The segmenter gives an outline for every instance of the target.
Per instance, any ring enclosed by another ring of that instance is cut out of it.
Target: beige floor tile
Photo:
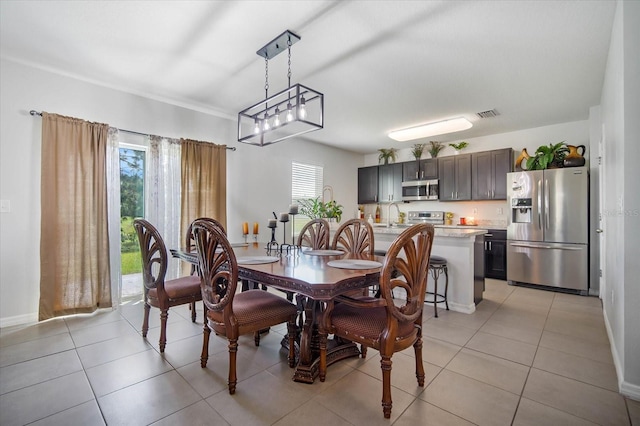
[[[476,332],[476,330],[461,326],[445,321],[439,321],[439,318],[433,318],[423,323],[423,337],[428,337],[441,340],[460,346],[464,346]]]
[[[546,313],[544,314],[526,312],[516,308],[503,305],[503,306],[492,315],[490,319],[493,322],[500,322],[512,325],[538,329],[543,330],[546,320]]]
[[[92,386],[94,393],[99,397],[132,385],[171,370],[171,365],[164,360],[159,353],[152,349],[115,360],[86,370],[87,376]]]
[[[210,406],[203,400],[200,401],[166,417],[152,424],[153,426],[193,425],[225,426],[229,424]]]
[[[0,369],[0,394],[3,394],[62,376],[83,370],[82,365],[75,351],[71,350],[62,352],[1,368]]]
[[[288,426],[311,425],[336,426],[347,426],[352,425],[348,421],[333,412],[329,409],[321,405],[314,401],[309,401],[292,412],[288,414],[274,424],[274,426]]]
[[[127,321],[121,319],[122,320],[97,325],[92,327],[81,328],[70,331],[70,333],[76,347],[80,347],[88,345],[113,339],[119,337],[128,336],[134,336],[138,334],[136,332]]]
[[[526,398],[596,423],[605,425],[628,425],[629,422],[623,397],[617,393],[591,385],[536,369],[532,368],[526,383],[522,396]]]
[[[60,352],[74,349],[74,343],[68,332],[34,340],[30,340],[10,346],[4,347],[0,350],[0,367],[3,367],[30,360]]]
[[[166,342],[165,351],[171,350],[171,346],[187,338],[197,336],[202,336],[203,330],[203,323],[193,323],[189,320],[181,320],[167,324],[166,333]],[[146,339],[155,349],[159,350],[160,327],[155,327],[149,329]]]
[[[230,425],[270,425],[279,420],[305,403],[309,401],[309,397],[284,384],[280,379],[264,371],[240,383],[234,395],[230,395],[226,389],[221,391],[206,399],[207,403],[213,407]]]
[[[480,352],[529,366],[531,366],[533,362],[537,348],[537,346],[532,344],[522,342],[495,335],[482,332],[477,332],[466,345],[466,347]]]
[[[92,400],[76,406],[50,416],[30,424],[30,426],[58,426],[81,425],[90,425],[92,426],[105,425],[101,412],[96,401]]]
[[[596,308],[602,311],[602,305],[601,301],[598,297],[590,296],[580,296],[571,294],[563,293],[557,293],[554,299],[554,306],[561,306],[572,305],[585,307],[590,308]]]
[[[21,326],[8,327],[0,329],[0,348],[39,339],[70,332],[63,318],[58,318],[24,326]]]
[[[602,363],[579,356],[553,350],[548,348],[540,347],[537,352],[534,362],[533,367],[549,372],[607,389],[618,392],[618,384],[617,377],[614,365]]]
[[[613,358],[611,352],[611,348],[609,344],[598,344],[580,339],[573,336],[556,333],[544,330],[540,343],[540,347],[551,349],[571,354],[576,355],[596,361],[608,364],[613,364]]]
[[[583,426],[592,426],[596,424],[588,421],[548,406],[536,402],[522,397],[512,426],[527,426],[550,425]]]
[[[436,378],[419,397],[419,398],[459,417],[479,425],[507,425],[511,423],[517,407],[519,396],[495,387],[445,369]]]
[[[635,426],[640,424],[640,401],[636,401],[625,397],[625,400],[628,410],[631,421],[631,424]]]
[[[152,423],[195,403],[201,399],[198,395],[180,375],[174,371],[169,372],[135,384],[120,390],[98,398],[98,402],[107,424],[112,425],[144,425]]]
[[[444,310],[439,313],[439,319],[445,322],[462,326],[474,330],[478,330],[488,319],[492,314],[492,312],[479,312],[477,311],[472,314],[468,314],[452,311],[448,311]]]
[[[415,357],[411,357],[400,353],[395,353],[392,357],[391,385],[403,391],[416,396],[423,392],[425,388],[437,375],[441,371],[440,367],[423,361],[423,366],[425,373],[425,383],[423,387],[418,386],[415,370]],[[370,360],[357,369],[360,371],[366,373],[380,381],[380,386],[382,379],[382,373],[380,365],[381,358],[377,350]]]
[[[507,391],[520,396],[529,371],[529,367],[510,361],[490,355],[463,348],[446,367],[446,369]]]
[[[91,368],[112,361],[141,352],[148,350],[153,348],[140,335],[134,334],[126,334],[125,336],[119,337],[109,340],[81,347],[77,349],[78,355],[85,369]]]
[[[543,329],[538,327],[533,327],[526,324],[514,324],[508,321],[494,320],[492,316],[479,331],[534,345],[538,345]]]
[[[110,308],[108,309],[102,309],[90,314],[81,314],[65,317],[64,319],[70,331],[112,322],[121,321],[122,317],[119,310]]]
[[[393,425],[396,426],[436,425],[441,426],[471,426],[474,424],[417,398]]]
[[[595,330],[600,330],[606,332],[606,328],[603,315],[600,313],[598,316],[591,313],[576,312],[556,309],[552,309],[549,313],[548,319],[551,321],[567,322],[571,322],[583,325],[587,325]]]
[[[41,419],[94,399],[91,388],[84,372],[77,372],[14,391],[0,396],[0,422],[3,426],[22,425]]]
[[[136,331],[140,333],[142,328],[144,313],[143,302],[137,301],[121,307],[120,311],[123,318],[128,321]],[[160,318],[160,311],[156,308],[151,307],[149,318],[149,329],[159,327],[161,323]],[[169,315],[167,321],[168,324],[184,321],[184,317],[178,313],[174,314],[175,307],[169,310]],[[199,316],[198,322],[202,324],[202,316]]]
[[[394,422],[414,400],[413,396],[393,386],[391,391],[392,405],[391,419],[385,419],[381,403],[382,395],[382,382],[368,375],[358,371],[354,371],[315,397],[313,401],[321,404],[354,425],[364,425],[368,426],[381,425],[387,425]]]
[[[600,327],[594,327],[587,323],[568,321],[564,319],[553,318],[549,318],[545,326],[545,331],[549,331],[569,336],[597,344],[609,344],[609,340],[604,326]]]
[[[423,360],[440,367],[445,367],[461,349],[461,346],[446,342],[441,340],[424,337],[423,340]]]
[[[501,305],[501,303],[488,299],[484,298],[477,306],[476,304],[476,313],[485,313],[490,314],[496,311]]]

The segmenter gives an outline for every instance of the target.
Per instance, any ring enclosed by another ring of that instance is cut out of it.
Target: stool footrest
[[[427,297],[428,296],[432,296],[432,298],[429,298],[425,297],[425,299],[424,303],[444,303],[447,301],[445,295],[441,294],[435,294],[432,292],[426,292]]]

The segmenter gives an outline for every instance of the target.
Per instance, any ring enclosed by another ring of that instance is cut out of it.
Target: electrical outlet
[[[7,213],[11,211],[10,200],[0,200],[0,212],[3,213]]]
[[[498,209],[497,207],[497,214],[499,215],[503,215],[503,208],[499,207]]]
[[[477,208],[473,208],[473,212],[471,212],[475,215],[477,215],[478,211],[478,210]]]

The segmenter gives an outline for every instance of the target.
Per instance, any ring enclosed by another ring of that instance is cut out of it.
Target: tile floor
[[[392,381],[393,412],[390,421],[382,418],[379,355],[372,349],[366,359],[350,359],[330,366],[326,383],[295,384],[279,344],[286,327],[281,326],[264,335],[259,349],[253,345],[251,336],[242,337],[238,354],[238,393],[229,396],[226,384],[228,358],[225,340],[212,335],[208,367],[201,370],[199,362],[202,334],[202,311],[193,325],[186,306],[170,309],[167,347],[164,357],[157,351],[159,312],[152,308],[151,327],[147,341],[141,338],[142,303],[129,302],[115,311],[59,319],[24,327],[0,329],[0,424],[5,426],[30,424],[65,425],[127,424],[201,425],[385,425],[389,424],[480,425],[640,425],[640,402],[623,398],[617,391],[617,382],[599,299],[510,286],[501,281],[488,280],[484,298],[473,315],[442,311],[434,319],[432,306],[425,306],[424,331],[424,361],[427,378],[424,389],[416,384],[412,349],[393,356]]]

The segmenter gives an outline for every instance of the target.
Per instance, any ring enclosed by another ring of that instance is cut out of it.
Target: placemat
[[[316,250],[310,249],[312,250],[307,250],[302,252],[307,255],[320,256],[328,256],[343,255],[345,251],[337,250]]]
[[[279,259],[279,257],[269,256],[246,256],[242,257],[237,257],[238,264],[264,264],[277,262]]]
[[[341,259],[339,260],[334,260],[327,263],[327,265],[332,267],[344,269],[374,269],[382,266],[382,263],[376,261],[356,259]]]

